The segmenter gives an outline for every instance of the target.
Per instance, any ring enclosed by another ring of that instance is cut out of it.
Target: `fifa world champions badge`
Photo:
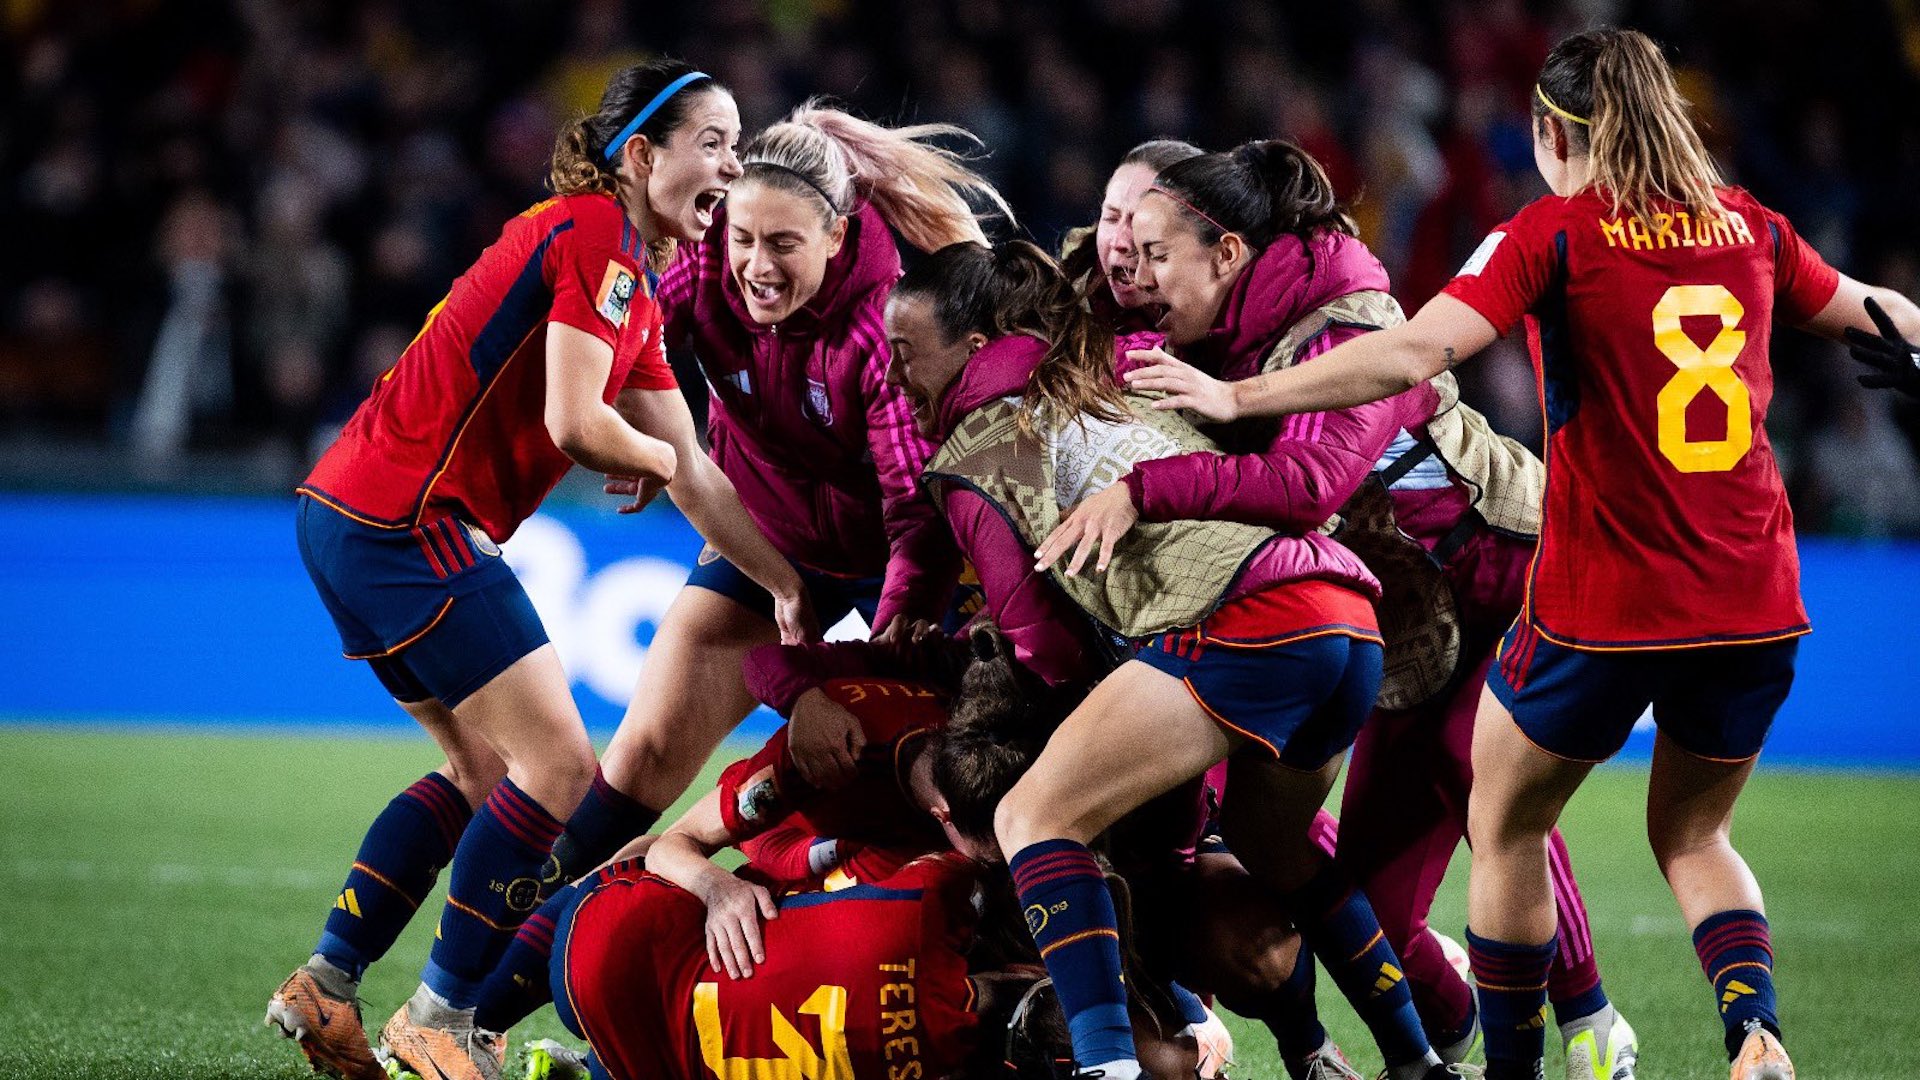
[[[634,274],[628,269],[617,262],[610,260],[596,295],[595,307],[598,312],[616,327],[623,327],[627,321],[632,300],[637,284]]]

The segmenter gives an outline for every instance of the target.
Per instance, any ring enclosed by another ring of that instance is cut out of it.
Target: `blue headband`
[[[660,90],[617,134],[609,143],[603,155],[605,161],[612,162],[620,152],[624,145],[654,113],[674,95],[689,84],[697,80],[712,78],[704,72],[694,71],[681,76]]]

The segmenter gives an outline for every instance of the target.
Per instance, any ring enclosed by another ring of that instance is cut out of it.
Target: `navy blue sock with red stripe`
[[[1471,968],[1478,993],[1488,1080],[1532,1080],[1543,1075],[1544,1062],[1548,974],[1557,953],[1557,938],[1538,945],[1516,944],[1479,937],[1469,928],[1466,933]]]
[[[1076,1061],[1084,1068],[1137,1059],[1127,1007],[1115,909],[1102,872],[1087,847],[1074,841],[1056,838],[1029,845],[1012,856],[1008,863],[1029,929],[1045,963],[1069,1027]]]
[[[1312,880],[1283,899],[1302,935],[1371,1032],[1389,1068],[1423,1060],[1432,1054],[1400,964],[1366,897],[1339,866],[1329,859]]]
[[[458,787],[438,773],[430,773],[391,800],[369,828],[314,951],[356,979],[390,949],[419,906],[431,892],[440,871],[451,858],[473,812]]]
[[[1780,1032],[1772,973],[1772,955],[1769,924],[1762,913],[1741,909],[1721,912],[1707,918],[1693,932],[1694,947],[1713,989],[1723,1023],[1729,1060],[1735,1057],[1754,1024],[1778,1036]]]
[[[422,982],[456,1009],[475,1006],[486,974],[494,967],[523,920],[537,905],[541,872],[562,824],[508,779],[501,780],[465,830],[454,854],[447,901]]]
[[[659,819],[660,814],[617,789],[606,778],[598,766],[588,792],[568,820],[563,831],[553,847],[553,862],[546,869],[544,887],[550,890],[573,881],[603,863],[630,841],[647,833]]]
[[[559,916],[581,887],[580,882],[560,888],[523,922],[498,963],[487,976],[475,1008],[474,1025],[489,1031],[506,1032],[551,1000],[550,962]]]

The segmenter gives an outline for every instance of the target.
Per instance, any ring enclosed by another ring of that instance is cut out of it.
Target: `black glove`
[[[1867,312],[1879,331],[1878,337],[1850,326],[1844,331],[1852,356],[1858,361],[1876,370],[1872,373],[1857,375],[1858,383],[1869,388],[1894,388],[1911,397],[1920,398],[1920,347],[1906,341],[1883,310],[1871,297],[1863,302]]]

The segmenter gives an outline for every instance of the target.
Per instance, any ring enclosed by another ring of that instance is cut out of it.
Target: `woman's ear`
[[[1237,273],[1244,263],[1250,249],[1243,236],[1230,232],[1223,235],[1214,247],[1214,269],[1217,277],[1232,277]]]
[[[1570,157],[1570,143],[1565,123],[1557,117],[1550,115],[1542,115],[1542,138],[1558,161],[1564,162]]]
[[[622,148],[621,155],[622,160],[627,166],[633,179],[637,182],[644,182],[650,177],[653,161],[654,149],[649,139],[644,135],[634,134]]]
[[[967,336],[969,358],[976,353],[988,343],[988,338],[983,334],[977,331],[971,331]]]
[[[848,230],[848,217],[837,214],[829,230],[827,257],[831,258],[840,253],[844,244]]]

